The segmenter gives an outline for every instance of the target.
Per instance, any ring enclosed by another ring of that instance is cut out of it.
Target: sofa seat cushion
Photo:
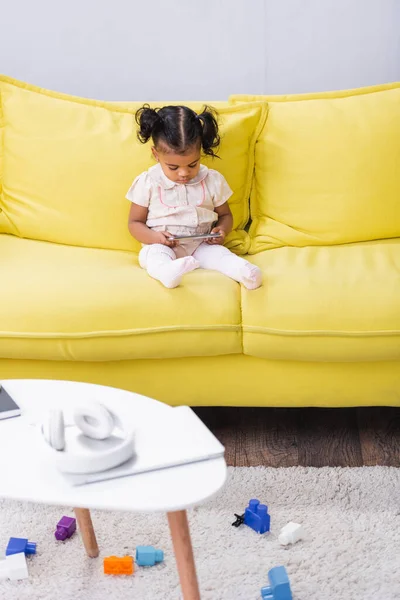
[[[179,288],[169,290],[151,278],[138,266],[136,254],[128,252],[74,247],[18,238],[3,233],[0,237],[1,301],[0,306],[0,358],[84,361],[110,361],[140,358],[171,358],[175,357],[224,355],[242,352],[241,333],[240,288],[237,283],[217,273],[201,271],[188,274]]]
[[[280,360],[341,362],[352,361],[387,361],[400,359],[400,239],[328,247],[282,248],[266,251],[251,259],[265,274],[263,287],[254,291],[242,290],[243,341],[245,354],[257,357]]]

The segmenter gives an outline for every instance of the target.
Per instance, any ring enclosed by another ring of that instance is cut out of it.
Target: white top
[[[0,421],[0,497],[77,507],[147,512],[180,510],[200,503],[214,495],[224,484],[226,477],[226,464],[223,457],[192,464],[76,487],[68,483],[61,473],[49,468],[43,460],[43,442],[38,426],[49,408],[60,408],[67,412],[70,405],[93,399],[108,405],[134,422],[148,423],[150,429],[153,422],[159,422],[173,408],[160,402],[123,390],[90,384],[59,381],[29,380],[2,381],[6,389],[22,409],[22,416]]]
[[[179,228],[185,227],[194,228],[208,226],[218,220],[218,216],[214,209],[225,203],[233,193],[225,179],[219,172],[201,164],[198,175],[185,184],[177,183],[167,178],[159,163],[137,177],[133,182],[126,196],[132,202],[148,209],[148,214],[146,223],[149,228],[162,230],[168,227],[168,231],[175,234],[174,227]]]

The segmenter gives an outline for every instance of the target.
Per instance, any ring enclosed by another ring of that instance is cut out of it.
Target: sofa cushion
[[[23,239],[3,234],[0,238],[1,299],[0,308],[0,358],[81,361],[113,361],[137,358],[163,358],[224,355],[242,352],[241,335],[240,288],[237,283],[215,272],[198,271],[188,274],[180,287],[169,291],[138,266],[135,254],[128,252],[75,247]]]
[[[338,244],[378,239],[386,239],[400,236],[400,87],[378,91],[375,87],[363,93],[333,94],[309,96],[304,100],[270,102],[267,120],[256,147],[255,180],[251,201],[252,225],[250,229],[252,254],[272,247]]]
[[[264,101],[269,103],[280,102],[288,102],[310,100],[336,98],[342,98],[352,96],[361,95],[374,92],[397,88],[400,86],[400,82],[392,82],[394,83],[381,84],[370,86],[341,90],[316,92],[295,94],[272,95],[242,94],[233,94],[229,96],[229,103],[236,104],[259,101]]]
[[[0,199],[1,218],[0,231],[29,238],[80,246],[138,251],[139,246],[128,233],[127,223],[130,204],[124,197],[134,178],[153,164],[150,144],[144,146],[137,141],[134,113],[143,103],[108,103],[82,99],[41,89],[4,77],[0,77],[2,124],[4,131],[3,151],[4,157],[4,184]],[[245,252],[249,246],[249,237],[243,230],[249,219],[249,198],[254,166],[254,146],[267,111],[263,103],[235,106],[219,104],[222,141],[220,153],[221,160],[206,157],[203,163],[217,169],[225,176],[234,193],[229,201],[234,217],[234,229],[226,244],[239,252]],[[195,111],[201,111],[203,103],[188,103]]]
[[[360,361],[387,361],[400,359],[400,239],[328,247],[282,248],[261,253],[251,259],[265,272],[264,286],[254,291],[242,290],[243,345],[245,354],[257,357],[280,360],[337,362]]]

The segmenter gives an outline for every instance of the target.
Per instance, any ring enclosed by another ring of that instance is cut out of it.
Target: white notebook
[[[73,486],[138,474],[151,471],[222,457],[225,451],[224,447],[190,408],[186,406],[181,406],[168,411],[168,417],[164,413],[161,422],[148,424],[135,430],[134,444],[135,450],[135,456],[124,464],[106,471],[90,474],[62,474]]]

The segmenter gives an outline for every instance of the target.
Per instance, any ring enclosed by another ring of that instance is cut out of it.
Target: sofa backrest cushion
[[[255,164],[255,178],[251,201],[251,214],[253,221],[250,231],[252,254],[273,247],[342,244],[370,240],[400,237],[400,83],[363,89],[293,97],[268,97],[268,117],[256,145]],[[239,102],[240,97],[231,97],[232,101]],[[251,96],[252,101],[263,97]]]
[[[149,144],[144,146],[137,141],[134,113],[143,103],[108,103],[78,98],[45,90],[5,77],[0,77],[1,110],[3,170],[3,185],[0,198],[0,232],[9,233],[23,237],[80,246],[137,251],[141,246],[129,235],[127,223],[130,204],[125,195],[134,177],[154,164]],[[221,159],[205,159],[204,163],[217,169],[225,176],[234,192],[230,204],[234,217],[235,230],[228,240],[238,253],[247,251],[249,238],[243,230],[249,219],[249,197],[254,165],[254,145],[265,119],[266,109],[262,102],[234,106],[217,102],[217,108],[220,115],[222,141],[220,153]],[[203,102],[187,103],[196,111],[202,110]]]
[[[349,89],[317,92],[294,94],[270,95],[242,94],[234,94],[230,95],[228,100],[230,104],[236,104],[259,101],[264,101],[269,103],[276,102],[288,102],[310,100],[336,98],[340,98],[366,94],[384,90],[397,88],[400,84],[399,82],[394,82],[390,83]]]

